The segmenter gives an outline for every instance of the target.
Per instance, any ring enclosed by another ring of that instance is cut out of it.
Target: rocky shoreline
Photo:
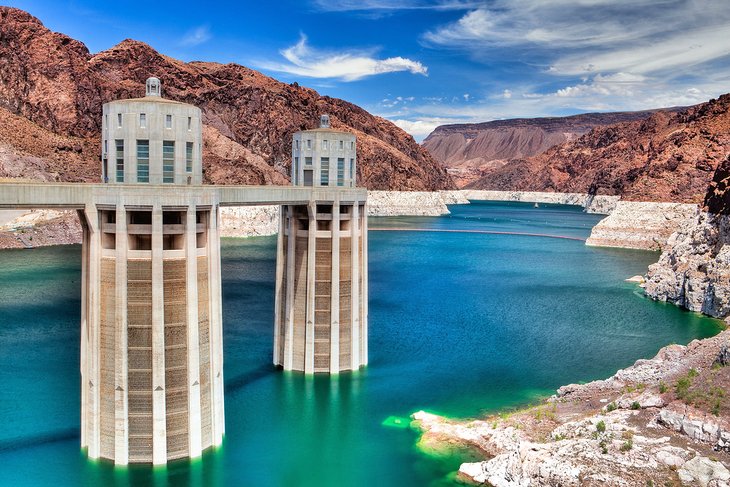
[[[687,346],[671,345],[662,349],[652,360],[639,360],[632,366],[619,371],[611,378],[582,385],[569,385],[560,388],[557,393],[542,404],[515,412],[471,421],[456,421],[421,411],[414,414],[412,426],[423,433],[418,445],[425,451],[438,451],[462,446],[478,449],[487,460],[462,464],[457,477],[465,482],[503,487],[550,486],[678,486],[727,487],[730,483],[730,422],[727,415],[730,405],[725,397],[730,378],[730,333],[728,329],[711,338],[693,341]]]

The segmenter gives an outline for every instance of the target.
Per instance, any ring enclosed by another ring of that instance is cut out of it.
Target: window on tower
[[[149,183],[149,140],[137,140],[137,183]]]
[[[116,182],[124,182],[124,139],[115,139],[116,163]]]
[[[174,183],[175,181],[174,167],[175,147],[175,141],[163,141],[163,183]]]

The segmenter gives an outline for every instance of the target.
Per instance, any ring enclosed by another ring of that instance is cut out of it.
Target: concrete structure
[[[311,373],[355,370],[367,364],[367,216],[365,199],[345,199],[336,197],[314,200],[305,205],[284,205],[281,210],[276,281],[274,363],[286,369]],[[351,134],[329,129],[329,118],[324,115],[319,129],[297,132],[293,138],[292,181],[299,187],[349,187],[355,184],[355,137]],[[329,170],[330,161],[337,159],[336,174]]]
[[[146,98],[116,101],[104,105],[102,165],[105,184],[0,184],[0,209],[76,208],[84,231],[82,254],[81,385],[81,443],[91,458],[106,458],[120,465],[135,462],[162,464],[173,459],[199,456],[204,449],[221,443],[224,433],[223,364],[219,224],[219,207],[284,203],[292,229],[303,207],[318,231],[303,236],[322,250],[321,241],[337,237],[331,248],[340,246],[338,232],[350,235],[353,261],[363,263],[366,254],[364,212],[367,191],[349,187],[281,187],[201,186],[202,176],[200,111],[195,107],[162,99],[159,79],[148,79]],[[302,252],[298,233],[292,244],[280,245],[277,260],[277,300],[274,357],[286,356],[289,350],[280,351],[281,336],[292,335],[279,318],[282,303],[314,302],[314,283],[319,284],[320,268],[313,259],[290,280],[307,286],[282,286],[283,272],[293,261],[289,252]],[[353,334],[366,332],[366,303],[363,304],[367,267],[360,263],[356,270],[344,270],[352,275],[352,291],[337,277],[328,298],[335,310],[354,296],[352,323],[358,323]],[[366,362],[366,349],[361,344],[341,366],[317,370],[335,371],[356,368]],[[319,348],[295,351],[308,354],[303,362],[314,364]],[[297,370],[315,371],[315,367],[298,367],[299,361],[291,361]],[[338,230],[326,231],[324,221],[331,222]],[[282,288],[292,291],[283,296]]]
[[[127,183],[177,184],[202,184],[202,125],[200,109],[194,106],[162,98],[160,81],[156,78],[148,78],[146,85],[146,96],[142,98],[112,101],[103,105],[102,138],[102,177],[104,182],[116,184]]]
[[[296,186],[323,186],[354,187],[356,182],[356,139],[354,135],[349,133],[330,129],[329,115],[322,115],[320,121],[320,128],[294,133],[292,147],[292,167],[291,176],[292,184]]]

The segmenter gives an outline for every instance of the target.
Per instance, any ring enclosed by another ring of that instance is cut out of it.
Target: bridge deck
[[[0,209],[26,209],[43,208],[66,209],[83,209],[86,204],[112,202],[124,200],[125,204],[133,204],[137,201],[148,203],[164,195],[165,204],[170,204],[178,197],[181,205],[186,205],[191,197],[203,203],[213,204],[217,202],[220,206],[237,206],[291,204],[305,204],[311,201],[365,201],[368,192],[363,188],[338,188],[279,186],[225,186],[211,185],[191,186],[169,185],[62,183],[0,183]]]

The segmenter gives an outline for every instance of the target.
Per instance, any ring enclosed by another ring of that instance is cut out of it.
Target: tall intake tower
[[[144,98],[114,101],[103,105],[102,136],[102,164],[103,184],[79,214],[84,231],[82,277],[83,288],[81,365],[82,419],[81,441],[91,458],[107,458],[118,464],[143,461],[161,465],[172,459],[199,456],[202,450],[221,442],[224,432],[221,294],[217,193],[202,187],[201,111],[196,107],[162,98],[159,79],[149,78]],[[124,183],[124,191],[111,190]]]
[[[282,368],[310,373],[335,373],[348,370],[356,370],[367,364],[368,349],[367,344],[367,222],[365,198],[345,201],[336,196],[330,200],[312,200],[306,205],[282,205],[277,264],[274,345],[274,363]],[[322,115],[318,129],[294,133],[292,147],[292,183],[296,186],[347,188],[356,186],[356,140],[353,134],[331,129],[328,115]]]

